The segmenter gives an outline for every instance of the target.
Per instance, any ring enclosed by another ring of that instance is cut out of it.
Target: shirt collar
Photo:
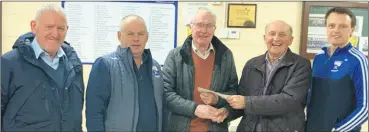
[[[281,55],[274,63],[280,62],[284,57],[288,51],[287,51]],[[265,61],[268,61],[266,62],[270,63],[268,56],[269,56],[269,52],[267,52],[267,54],[265,56]]]
[[[34,51],[34,52],[37,60],[41,55],[41,54],[46,53],[44,54],[49,54],[43,50],[40,46],[36,39],[35,38],[32,42],[32,47]],[[60,58],[66,55],[62,48],[60,47],[57,52],[57,55],[56,56]]]
[[[210,43],[210,47],[205,51],[207,52],[214,51],[214,48],[211,42]],[[192,49],[196,52],[198,52],[198,50],[196,46],[195,47],[195,43],[196,42],[192,41]]]

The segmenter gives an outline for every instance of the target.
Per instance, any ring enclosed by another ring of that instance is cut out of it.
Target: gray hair
[[[200,7],[197,11],[195,15],[193,17],[191,22],[194,23],[197,15],[198,14],[201,12],[205,12],[211,15],[214,19],[215,23],[214,24],[216,23],[216,14],[209,9],[210,8]]]
[[[147,27],[144,19],[141,17],[137,15],[132,14],[127,16],[126,16],[121,19],[120,24],[120,30],[118,31],[123,32],[124,28],[123,28],[126,23],[131,20],[138,20],[143,22],[145,27],[146,33],[147,31]]]
[[[49,5],[45,5],[41,7],[38,9],[35,17],[34,20],[37,21],[41,15],[43,13],[47,11],[54,11],[59,13],[65,17],[66,19],[66,15],[63,8],[60,6],[55,5],[51,4],[47,4]]]
[[[265,26],[265,34],[267,31],[267,29],[270,24],[277,23],[282,23],[286,25],[289,29],[290,34],[292,37],[293,31],[293,30],[291,26],[287,23],[281,20],[276,20],[278,21],[274,21],[270,23]]]

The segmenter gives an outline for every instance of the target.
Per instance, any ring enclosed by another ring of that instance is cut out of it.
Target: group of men
[[[350,10],[340,7],[336,7],[329,10],[325,16],[326,32],[330,45],[314,58],[312,68],[309,60],[292,52],[289,48],[294,38],[292,27],[285,22],[280,20],[269,23],[265,27],[264,41],[268,49],[264,54],[248,60],[243,69],[239,83],[232,51],[214,35],[216,27],[216,16],[211,10],[204,8],[199,9],[193,18],[190,25],[192,34],[188,36],[182,45],[170,51],[162,68],[152,57],[149,49],[145,49],[149,34],[144,19],[136,15],[125,16],[121,21],[117,37],[120,43],[115,51],[99,58],[94,62],[87,85],[86,100],[86,126],[88,131],[224,131],[228,131],[228,123],[242,115],[242,119],[236,131],[333,131],[360,131],[360,127],[368,119],[368,78],[368,63],[366,57],[348,42],[355,28],[356,18]],[[68,28],[66,17],[62,7],[48,5],[39,9],[34,20],[30,24],[32,31],[21,36],[16,40],[12,50],[1,56],[1,103],[2,131],[82,131],[82,111],[84,99],[84,84],[82,76],[82,64],[75,51],[70,44],[64,41]],[[221,97],[213,93],[203,92],[199,88],[210,90],[228,95],[230,97]],[[307,115],[303,112],[307,107]]]

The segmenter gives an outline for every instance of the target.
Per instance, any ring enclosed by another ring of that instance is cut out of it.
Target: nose
[[[280,37],[277,35],[276,34],[273,38],[273,40],[278,41],[276,40],[280,40]]]
[[[139,41],[139,35],[134,35],[133,39],[132,40],[136,42]]]
[[[51,34],[54,38],[57,38],[59,35],[58,28],[56,27],[52,29]]]
[[[201,32],[206,32],[207,31],[207,27],[205,26],[201,27],[201,31],[200,29]]]
[[[336,32],[340,32],[340,28],[341,27],[337,26],[333,28],[333,31]]]

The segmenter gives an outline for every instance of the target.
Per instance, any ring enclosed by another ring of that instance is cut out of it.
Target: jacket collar
[[[346,52],[350,49],[351,49],[352,46],[350,42],[348,44],[342,48],[337,47],[337,48],[332,55],[339,54],[345,52]],[[323,47],[322,50],[323,50],[325,54],[329,54],[329,47]]]
[[[36,39],[34,39],[31,44],[32,47],[34,51],[36,58],[37,59],[43,54],[49,54],[43,50],[40,46]],[[64,56],[66,57],[64,50],[60,47],[57,52],[56,57],[61,58]]]
[[[230,50],[215,36],[212,37],[211,43],[213,47],[216,52],[215,53],[215,64],[220,66],[221,64],[222,58],[225,53]],[[189,35],[184,42],[183,46],[181,48],[180,53],[185,63],[190,64],[188,65],[193,65],[193,61],[191,52],[192,48],[192,42],[193,38],[192,35]]]
[[[128,60],[129,61],[128,64],[133,64],[133,57],[130,47],[123,48],[119,45],[118,45],[116,50],[116,54],[124,60]],[[152,57],[150,49],[144,49],[142,56],[143,55],[142,61],[149,61],[153,58]]]
[[[35,35],[31,32],[27,32],[19,37],[14,44],[12,48],[14,49],[18,49],[22,57],[27,61],[35,65],[38,65],[38,61],[36,59],[35,52],[32,47],[31,44],[35,37]],[[82,64],[76,52],[70,45],[70,44],[65,41],[64,42],[61,47],[68,59],[69,65],[70,66],[66,68],[69,69],[75,66],[82,66]]]

